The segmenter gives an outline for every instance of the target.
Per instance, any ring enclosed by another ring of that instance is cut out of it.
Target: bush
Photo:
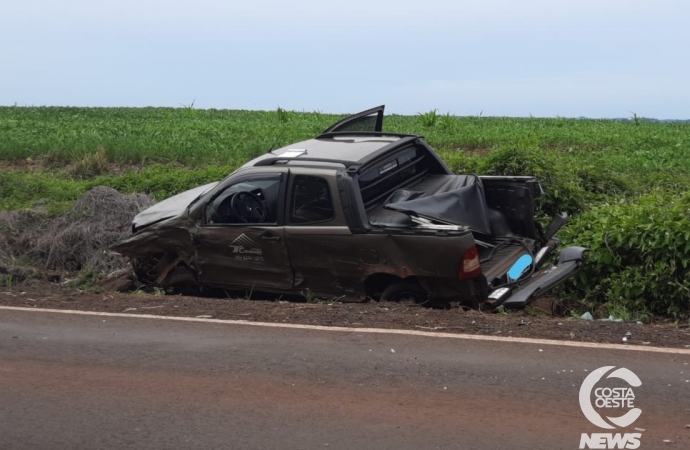
[[[610,310],[624,311],[639,315],[644,313],[678,315],[686,313],[690,306],[690,193],[674,194],[660,189],[635,199],[601,205],[578,217],[560,233],[565,242],[590,247],[584,268],[574,280],[575,287],[585,296],[586,301],[601,304],[605,303]]]
[[[605,166],[583,165],[578,165],[575,169],[575,173],[579,179],[581,187],[587,192],[596,196],[624,195],[631,192],[631,187],[624,177]]]
[[[581,212],[585,207],[586,193],[580,183],[580,179],[570,166],[562,162],[556,152],[545,151],[527,144],[504,148],[490,151],[481,161],[477,168],[478,173],[485,175],[522,175],[535,176],[543,187],[545,195],[540,198],[539,203],[541,212],[549,216],[563,211],[573,214]]]
[[[94,153],[85,155],[73,165],[70,171],[75,178],[84,179],[91,178],[106,173],[108,170],[108,161],[105,149],[101,147]]]

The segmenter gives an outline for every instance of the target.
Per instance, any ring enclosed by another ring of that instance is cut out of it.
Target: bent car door
[[[377,107],[349,116],[339,121],[324,131],[322,134],[340,132],[355,132],[359,131],[370,132],[381,132],[382,130],[385,104]]]
[[[200,282],[210,285],[247,288],[260,287],[279,289],[288,289],[292,288],[293,277],[284,238],[283,209],[287,173],[267,172],[241,175],[224,183],[204,206],[196,240]]]
[[[324,176],[323,170],[304,168],[291,168],[287,202],[286,221],[286,240],[295,276],[295,288],[311,290],[318,295],[342,295],[362,284],[362,263],[359,249],[353,241],[353,236],[342,213],[342,206],[338,197],[338,187],[333,176]]]

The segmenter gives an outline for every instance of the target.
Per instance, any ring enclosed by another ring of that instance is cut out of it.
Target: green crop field
[[[387,116],[383,127],[388,131],[422,134],[455,172],[536,175],[547,192],[540,206],[545,217],[557,211],[570,211],[575,218],[561,236],[568,242],[592,248],[587,264],[570,289],[584,310],[603,304],[620,316],[641,317],[647,314],[667,314],[681,316],[689,312],[690,297],[690,124],[654,123],[643,120],[624,121],[522,118],[457,117],[430,112],[414,116]],[[314,112],[207,110],[188,108],[68,108],[0,107],[0,210],[23,209],[44,204],[53,215],[65,209],[89,189],[103,184],[126,193],[148,191],[158,199],[225,176],[244,162],[269,150],[315,136],[342,116]]]
[[[200,110],[185,108],[44,108],[0,107],[0,159],[9,161],[41,157],[63,162],[73,161],[104,148],[110,161],[121,163],[181,163],[190,165],[235,164],[266,151],[270,146],[288,144],[314,136],[342,116],[314,113],[219,110]],[[584,151],[590,156],[617,164],[619,170],[651,170],[682,169],[690,168],[690,161],[683,157],[690,146],[690,125],[597,120],[458,117],[428,113],[420,116],[387,116],[385,124],[386,131],[423,134],[431,144],[441,151],[472,150],[521,145],[578,154]]]

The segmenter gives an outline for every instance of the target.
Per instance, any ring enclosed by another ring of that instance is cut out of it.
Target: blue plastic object
[[[518,259],[510,269],[507,274],[509,281],[514,281],[520,278],[531,265],[533,261],[532,256],[525,254]]]

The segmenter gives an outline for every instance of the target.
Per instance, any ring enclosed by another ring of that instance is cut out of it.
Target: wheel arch
[[[365,294],[369,297],[375,300],[378,300],[385,289],[393,283],[404,281],[411,281],[417,283],[419,283],[415,276],[410,276],[403,278],[393,274],[382,272],[374,273],[370,275],[365,279],[364,284]]]

